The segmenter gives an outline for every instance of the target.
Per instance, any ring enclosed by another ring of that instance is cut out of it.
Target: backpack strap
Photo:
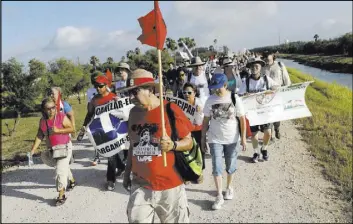
[[[283,64],[279,61],[278,60],[278,64],[281,70],[282,78],[282,86],[286,85],[285,84],[284,82],[283,69]]]
[[[270,89],[269,86],[268,79],[266,75],[264,75],[264,79],[267,91],[268,90]]]
[[[249,92],[249,85],[250,83],[250,79],[249,75],[246,79],[246,90],[248,94]]]
[[[169,121],[169,122],[171,129],[171,136],[170,136],[173,141],[177,141],[179,138],[178,133],[176,128],[176,124],[175,115],[171,107],[171,103],[169,103],[171,102],[167,103],[166,107],[166,111]]]

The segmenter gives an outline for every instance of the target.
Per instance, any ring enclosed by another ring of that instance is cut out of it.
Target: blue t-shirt
[[[66,114],[72,111],[72,107],[71,106],[68,102],[64,101],[63,102],[63,112]]]

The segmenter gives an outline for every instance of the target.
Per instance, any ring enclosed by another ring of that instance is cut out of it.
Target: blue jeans
[[[223,171],[223,163],[222,158],[223,154],[222,154],[224,151],[224,156],[226,167],[226,171],[228,174],[232,174],[236,171],[237,167],[237,160],[239,149],[239,142],[235,143],[229,144],[227,144],[209,143],[210,151],[210,152],[212,156],[212,166],[213,172],[211,173],[215,176],[221,176]]]

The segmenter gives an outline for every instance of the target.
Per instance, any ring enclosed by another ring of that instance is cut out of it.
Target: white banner
[[[312,81],[310,82],[300,83],[296,84],[286,87],[282,87],[275,91],[269,91],[263,92],[241,97],[245,108],[246,114],[247,119],[249,120],[250,126],[253,126],[281,121],[313,116],[312,115],[305,102],[305,92],[308,86]]]
[[[163,98],[169,102],[172,102],[179,106],[190,121],[199,120],[199,118],[202,119],[202,114],[198,113],[197,114],[196,107],[188,103],[186,100],[178,98],[173,96],[167,95],[163,95]],[[160,94],[156,93],[156,96],[159,97],[159,95]]]
[[[98,153],[104,157],[110,157],[116,154],[121,150],[128,149],[130,144],[129,140],[128,131],[128,121],[130,110],[135,106],[131,102],[130,98],[121,98],[123,99],[109,101],[109,102],[103,105],[95,107],[95,113],[94,117],[91,122],[87,126],[87,135],[90,141],[98,152]]]

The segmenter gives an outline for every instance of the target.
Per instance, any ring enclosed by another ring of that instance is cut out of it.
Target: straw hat
[[[229,58],[225,58],[223,61],[222,66],[233,66],[236,64]]]
[[[207,62],[203,62],[199,56],[195,56],[197,57],[193,57],[191,60],[191,64],[187,67],[194,67],[203,65]]]
[[[123,62],[119,63],[120,64],[116,67],[118,68],[122,68],[126,69],[130,72],[131,72],[130,67],[127,63]]]
[[[152,73],[146,70],[142,69],[137,69],[132,72],[130,77],[127,81],[127,83],[126,87],[119,89],[115,92],[118,92],[116,93],[123,92],[139,87],[146,86],[151,86],[156,87],[160,84],[158,83],[156,83]]]
[[[247,68],[250,68],[251,65],[256,63],[261,64],[262,67],[265,66],[265,62],[259,58],[249,58],[248,63],[246,65]]]

